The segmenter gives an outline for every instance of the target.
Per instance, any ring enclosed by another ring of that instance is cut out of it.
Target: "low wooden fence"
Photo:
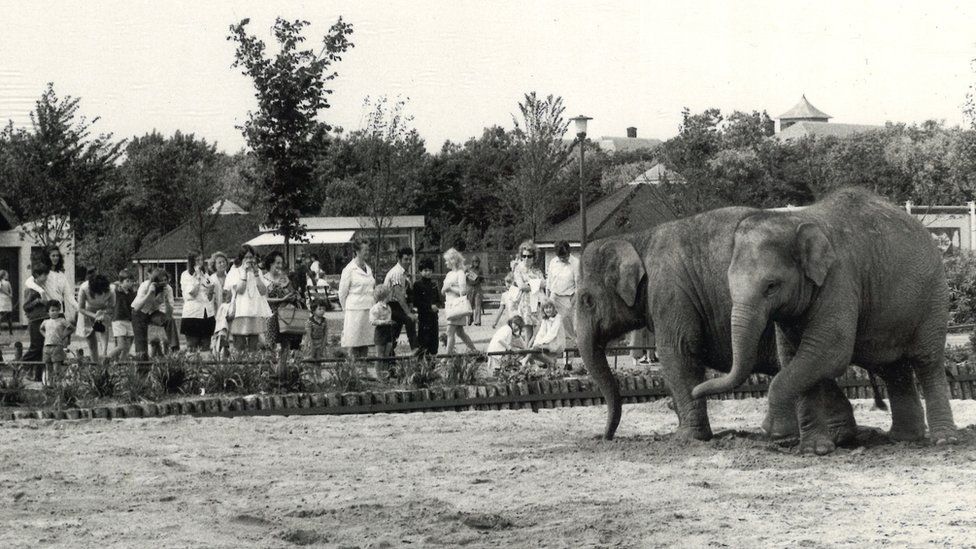
[[[327,415],[492,410],[543,409],[569,407],[603,405],[603,398],[593,381],[587,377],[570,377],[564,379],[535,381],[519,383],[492,383],[473,386],[435,387],[424,389],[352,392],[308,393],[275,395],[223,396],[182,398],[169,401],[61,410],[8,410],[0,413],[0,420],[43,419],[137,418],[185,415],[200,417],[222,417],[288,415]],[[624,404],[648,402],[669,397],[662,376],[655,374],[619,377]],[[949,366],[951,395],[955,399],[976,399],[976,368],[971,364]],[[764,397],[768,389],[769,377],[754,374],[742,385],[733,391],[708,397],[717,400],[725,400]],[[872,398],[871,384],[866,373],[859,369],[853,369],[837,380],[848,398]]]

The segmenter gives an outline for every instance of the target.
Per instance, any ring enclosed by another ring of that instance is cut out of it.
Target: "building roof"
[[[652,149],[662,144],[662,140],[651,138],[607,137],[600,137],[597,143],[601,149],[609,153],[618,152],[626,152],[643,149]]]
[[[239,214],[246,214],[248,212],[235,203],[229,200],[222,200],[214,203],[208,210],[211,213],[216,213],[220,215]]]
[[[651,227],[677,218],[667,206],[656,186],[645,184],[624,186],[590,205],[586,211],[588,241],[618,234]],[[578,245],[580,237],[579,213],[577,213],[558,224],[535,240],[541,244],[557,242],[563,240]]]
[[[832,117],[810,104],[804,94],[798,103],[789,110],[778,117],[780,120],[787,119],[821,119],[825,121]]]
[[[207,249],[203,250],[205,255],[218,251],[231,252],[236,253],[241,244],[260,234],[259,228],[264,218],[256,214],[230,214],[216,216],[214,226],[206,238]],[[185,223],[154,241],[142,247],[132,259],[140,261],[185,260],[189,250],[198,247],[196,234],[189,223]]]
[[[300,222],[304,224],[308,231],[321,230],[348,230],[371,229],[375,228],[375,224],[372,218],[368,217],[317,217],[301,217]],[[426,225],[424,215],[402,215],[400,216],[392,216],[383,221],[383,229],[422,228]],[[262,231],[271,230],[263,227]]]
[[[776,134],[776,138],[780,140],[786,140],[808,136],[823,137],[831,136],[840,138],[849,137],[854,134],[881,129],[884,127],[882,126],[857,124],[851,124],[833,123],[810,121],[799,121]]]
[[[628,184],[632,185],[645,184],[657,185],[661,183],[666,179],[672,182],[682,182],[684,181],[680,174],[669,169],[662,163],[658,163],[636,177]]]

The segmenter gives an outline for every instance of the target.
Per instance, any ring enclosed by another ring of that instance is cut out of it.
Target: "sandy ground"
[[[298,545],[337,547],[665,547],[976,546],[976,430],[961,431],[963,442],[951,448],[888,443],[870,429],[862,429],[861,446],[821,458],[797,455],[770,448],[755,431],[765,405],[762,400],[712,402],[711,413],[716,432],[728,430],[709,443],[683,442],[668,435],[677,422],[663,402],[626,406],[618,440],[609,443],[594,438],[605,420],[603,407],[542,410],[333,417],[291,417],[216,419],[172,418],[112,421],[48,422],[0,423],[0,547],[288,547]],[[870,410],[868,401],[855,401],[856,415],[863,426],[888,427],[887,413]],[[976,401],[953,401],[959,426],[976,423]]]

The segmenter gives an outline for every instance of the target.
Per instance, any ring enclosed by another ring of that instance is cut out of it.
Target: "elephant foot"
[[[701,441],[707,441],[712,439],[713,435],[710,427],[679,427],[674,434],[675,438],[681,440],[690,441],[694,440]]]
[[[931,441],[936,445],[940,445],[955,444],[959,442],[958,434],[956,428],[936,428],[931,430],[930,437]]]
[[[799,446],[799,454],[805,454],[826,455],[834,452],[837,446],[835,443],[831,434],[822,432],[804,434],[801,438]]]
[[[917,427],[905,427],[893,425],[887,434],[888,438],[894,441],[901,442],[917,442],[925,439],[925,434],[924,427],[920,429]]]
[[[773,441],[779,443],[782,441],[786,443],[780,445],[792,445],[796,443],[800,432],[798,424],[794,415],[788,414],[775,415],[771,412],[768,412],[761,425],[762,429],[769,437]]]

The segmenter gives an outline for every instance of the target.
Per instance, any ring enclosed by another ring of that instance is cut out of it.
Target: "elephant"
[[[766,335],[772,322],[777,327],[783,349],[783,368],[769,384],[767,430],[773,438],[788,436],[793,428],[791,417],[798,397],[820,382],[840,376],[851,362],[878,374],[888,387],[892,419],[889,435],[894,440],[917,440],[925,438],[926,421],[912,376],[918,377],[924,395],[930,436],[938,444],[954,442],[956,437],[943,361],[948,317],[948,291],[941,255],[924,226],[910,214],[865,189],[841,189],[808,207],[791,211],[761,211],[743,218],[734,231],[732,256],[726,277],[732,301],[731,319],[733,363],[729,373],[696,386],[692,394],[695,398],[732,389],[743,382],[766,352]],[[804,425],[800,424],[800,449],[826,455],[836,446],[822,425]]]
[[[594,241],[582,253],[582,280],[577,293],[575,320],[578,348],[589,373],[599,387],[608,405],[605,439],[612,439],[619,424],[622,409],[619,386],[607,363],[606,348],[609,342],[634,329],[646,327],[653,331],[665,381],[670,391],[679,421],[678,436],[707,441],[712,435],[705,399],[692,397],[692,389],[704,380],[706,367],[729,373],[733,363],[731,326],[732,303],[727,284],[727,273],[732,257],[733,231],[740,221],[762,210],[731,206],[663,224],[650,229]],[[853,428],[853,409],[833,379],[808,390],[793,427],[794,433],[800,430],[796,423],[809,423],[827,431],[838,433],[836,442],[850,435]],[[772,375],[780,371],[774,330],[770,327],[757,336],[756,351],[749,365],[757,372]]]

